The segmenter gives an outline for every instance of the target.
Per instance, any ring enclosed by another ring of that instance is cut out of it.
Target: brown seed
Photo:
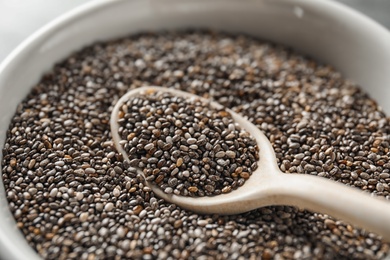
[[[127,140],[130,141],[137,135],[134,133],[130,133],[129,135],[128,133]]]
[[[198,188],[194,186],[190,186],[189,188],[188,186],[188,191],[191,192],[195,193],[196,192],[198,191]]]
[[[382,142],[382,140],[378,139],[376,139],[373,143],[373,147],[377,148],[378,147],[379,147]]]
[[[161,135],[161,131],[157,129],[155,129],[151,132],[157,137],[160,137]]]
[[[28,168],[31,169],[35,166],[36,160],[35,159],[31,159],[28,165]]]
[[[337,226],[335,222],[333,220],[329,219],[325,219],[324,224],[328,227],[326,228],[333,229],[337,227]]]
[[[183,158],[178,158],[176,162],[176,166],[179,167],[183,164]]]
[[[178,229],[179,228],[182,226],[183,222],[181,219],[179,219],[175,221],[174,224],[174,228]]]
[[[63,218],[64,218],[64,221],[69,221],[74,218],[75,218],[75,214],[71,213],[66,213],[68,214],[65,214]]]
[[[240,174],[240,178],[241,177],[244,179],[249,179],[250,175],[248,172],[241,172]]]
[[[46,239],[51,240],[54,236],[56,234],[51,233],[47,233],[45,236]]]
[[[52,148],[52,144],[47,140],[44,140],[44,144],[47,149],[51,149]]]
[[[33,232],[35,235],[40,235],[41,233],[40,229],[39,228],[35,228],[34,227]]]
[[[238,174],[242,173],[243,169],[242,167],[237,167],[235,171],[236,174]]]
[[[239,176],[239,174],[235,172],[230,175],[234,178],[235,178]]]
[[[231,115],[226,111],[219,111],[219,115],[222,117],[226,117]]]
[[[157,184],[159,184],[162,180],[163,182],[163,180],[165,176],[163,175],[158,175],[156,179],[153,181]]]
[[[136,205],[133,209],[134,214],[138,215],[143,209],[144,208],[140,205]]]
[[[153,247],[145,247],[143,250],[144,254],[152,254],[153,250]]]
[[[224,193],[229,193],[231,190],[232,189],[231,186],[226,186],[221,190],[223,194]]]
[[[119,111],[118,114],[118,118],[120,119],[124,117],[125,113],[123,111]]]
[[[17,162],[15,158],[12,158],[10,161],[10,165],[11,167],[15,167]]]

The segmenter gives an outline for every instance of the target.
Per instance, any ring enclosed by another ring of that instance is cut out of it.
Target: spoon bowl
[[[350,187],[334,181],[316,176],[300,174],[287,174],[280,171],[272,145],[262,131],[246,119],[233,111],[217,103],[190,93],[168,88],[154,86],[152,87],[142,87],[130,91],[120,98],[113,109],[110,120],[112,137],[116,148],[123,156],[125,160],[130,161],[126,152],[119,143],[121,139],[118,133],[118,115],[120,107],[130,98],[158,91],[168,93],[188,99],[197,99],[207,103],[217,109],[225,109],[239,125],[254,137],[260,150],[259,155],[258,167],[244,184],[231,192],[215,196],[195,197],[188,197],[165,193],[154,183],[145,181],[155,194],[166,201],[195,212],[203,214],[238,214],[262,207],[274,205],[284,205],[293,206],[330,215],[378,234],[390,242],[390,203],[384,199],[373,196],[356,188]],[[137,169],[138,173],[143,176],[142,169]]]

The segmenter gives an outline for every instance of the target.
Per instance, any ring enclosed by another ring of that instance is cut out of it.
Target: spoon
[[[119,99],[112,112],[110,121],[112,136],[117,150],[122,154],[124,159],[130,161],[127,153],[119,143],[121,140],[118,133],[118,113],[120,108],[129,98],[156,92],[167,92],[173,95],[189,99],[197,99],[207,102],[216,109],[225,109],[239,125],[254,137],[260,150],[259,155],[258,167],[244,185],[228,193],[209,197],[188,197],[164,193],[156,184],[146,181],[146,185],[150,187],[157,196],[169,202],[177,205],[185,209],[204,214],[238,214],[262,207],[274,205],[288,205],[326,214],[353,224],[381,235],[386,240],[390,241],[390,201],[377,197],[372,196],[356,188],[350,187],[334,181],[316,176],[301,174],[285,174],[279,169],[272,145],[262,132],[245,118],[215,102],[189,93],[173,89],[160,87],[142,87],[130,91]],[[142,169],[137,169],[138,173],[143,176]]]

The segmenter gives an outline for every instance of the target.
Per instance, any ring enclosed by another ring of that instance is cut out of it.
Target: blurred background
[[[48,22],[60,15],[73,8],[82,4],[94,0],[0,0],[0,62],[20,43],[31,34]],[[390,0],[336,0],[357,9],[382,24],[390,30]],[[315,0],[307,0],[310,1],[317,1]]]

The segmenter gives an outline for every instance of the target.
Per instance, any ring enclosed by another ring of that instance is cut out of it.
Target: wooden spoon
[[[255,126],[243,117],[217,103],[186,92],[168,88],[158,87],[142,87],[131,91],[120,98],[113,109],[110,122],[112,135],[116,148],[123,156],[125,160],[129,161],[127,153],[119,143],[120,139],[118,132],[118,113],[120,108],[129,98],[147,94],[157,91],[170,93],[174,95],[190,99],[196,99],[208,102],[217,109],[225,109],[242,128],[247,130],[256,140],[261,152],[257,170],[253,172],[250,178],[240,187],[228,193],[215,196],[201,197],[188,197],[165,193],[154,183],[146,182],[156,195],[185,209],[204,214],[238,214],[262,207],[274,205],[288,205],[326,214],[345,221],[381,235],[385,239],[390,241],[390,201],[371,195],[356,188],[350,187],[334,181],[316,176],[301,174],[285,174],[279,170],[272,145],[264,134]],[[143,176],[142,170],[138,169],[139,174]]]

